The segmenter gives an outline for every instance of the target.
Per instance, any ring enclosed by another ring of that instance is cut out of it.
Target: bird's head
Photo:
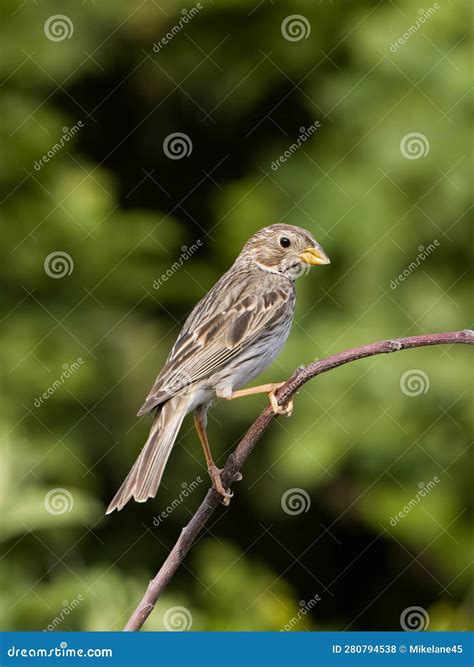
[[[275,273],[280,273],[293,280],[301,275],[311,266],[329,264],[330,261],[325,252],[310,233],[306,230],[292,225],[282,224],[275,224],[264,228],[253,235],[244,246],[241,257],[257,264],[261,269]]]

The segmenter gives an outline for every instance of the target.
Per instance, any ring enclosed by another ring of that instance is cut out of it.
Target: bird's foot
[[[220,476],[221,470],[217,466],[213,465],[208,467],[208,471],[211,479],[213,487],[218,494],[222,497],[221,501],[224,506],[229,507],[230,501],[234,494],[230,489],[225,489],[222,483],[221,474]]]
[[[271,390],[266,394],[268,395],[273,412],[278,415],[286,415],[289,417],[292,415],[294,406],[293,403],[293,399],[291,398],[283,405],[279,404],[275,395],[275,392],[285,384],[285,381],[280,383],[274,383]]]
[[[268,396],[273,410],[275,414],[286,414],[287,416],[291,416],[293,409],[293,402],[290,398],[284,405],[280,405],[276,399],[275,392],[285,384],[285,382],[281,382],[279,383],[270,383],[235,391],[231,393],[216,392],[219,397],[228,399],[229,400],[240,397],[261,393],[266,393]]]

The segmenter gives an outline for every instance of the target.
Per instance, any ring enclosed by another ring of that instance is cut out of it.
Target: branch
[[[386,340],[351,349],[312,363],[305,367],[300,367],[276,394],[279,403],[284,404],[307,382],[318,375],[350,362],[371,356],[424,346],[444,344],[474,344],[474,332],[467,329],[463,331],[415,336],[393,340]],[[155,577],[150,582],[146,592],[124,628],[125,632],[140,630],[153,609],[159,597],[184,559],[200,532],[220,503],[220,496],[211,488],[187,526],[183,528],[178,540]],[[230,455],[221,474],[224,487],[227,488],[240,477],[240,470],[264,432],[276,416],[269,405],[259,416]]]

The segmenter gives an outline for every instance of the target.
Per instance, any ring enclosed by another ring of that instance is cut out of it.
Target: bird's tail
[[[119,490],[114,497],[107,509],[106,514],[110,513],[116,509],[120,511],[132,497],[138,502],[144,502],[149,498],[156,495],[164,470],[183,420],[187,412],[188,403],[181,398],[175,397],[159,407],[148,438],[141,452]]]

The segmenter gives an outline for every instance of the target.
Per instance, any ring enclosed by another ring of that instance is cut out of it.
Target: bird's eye
[[[290,240],[286,237],[282,237],[279,242],[282,247],[284,248],[288,248],[291,244]]]

